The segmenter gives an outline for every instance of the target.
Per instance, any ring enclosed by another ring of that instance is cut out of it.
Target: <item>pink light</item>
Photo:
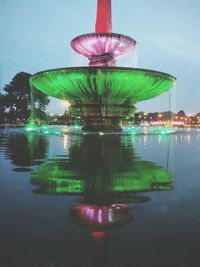
[[[112,204],[107,206],[103,205],[101,206],[97,205],[93,205],[81,203],[81,204],[76,205],[72,208],[73,214],[84,227],[93,229],[97,230],[101,230],[105,228],[112,227],[120,226],[130,222],[132,219],[130,212],[129,206],[128,206],[124,204],[118,204],[114,206]]]
[[[92,237],[96,240],[100,239],[105,238],[106,234],[106,232],[104,231],[93,231],[92,233]]]
[[[92,34],[87,34],[79,36],[72,40],[71,43],[72,48],[77,52],[89,58],[92,56],[96,56],[100,55],[109,54],[112,56],[117,55],[118,57],[122,55],[125,55],[131,52],[134,48],[136,43],[135,42],[132,38],[119,34],[98,34],[90,33]]]
[[[98,211],[98,223],[102,223],[103,221],[103,213],[101,207]]]
[[[71,45],[74,50],[80,54],[86,57],[90,60],[90,65],[96,65],[100,66],[102,65],[111,66],[115,65],[115,59],[128,54],[134,50],[136,43],[133,39],[127,36],[121,34],[109,33],[98,33],[100,34],[93,33],[82,35],[77,37],[71,41]]]

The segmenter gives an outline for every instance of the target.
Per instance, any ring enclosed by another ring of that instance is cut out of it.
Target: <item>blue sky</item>
[[[196,0],[170,0],[166,1],[154,0],[112,0],[113,32],[122,33],[132,37],[138,42],[138,67],[152,69],[169,73],[177,78],[177,84],[176,88],[171,90],[172,110],[176,111],[183,109],[188,113],[195,114],[200,111],[200,87],[199,83],[200,67],[200,18],[199,14],[200,6],[200,1]],[[82,60],[72,52],[70,45],[70,40],[78,35],[94,31],[94,27],[96,14],[96,0],[81,0],[77,1],[71,0],[0,0],[0,88],[3,88],[4,84],[9,82],[16,73],[23,71],[28,72],[32,74],[39,71],[52,68],[75,66],[81,64]],[[161,111],[168,110],[168,93],[152,100],[142,102],[137,105],[138,111]],[[62,111],[63,107],[55,102],[49,107],[53,111]]]

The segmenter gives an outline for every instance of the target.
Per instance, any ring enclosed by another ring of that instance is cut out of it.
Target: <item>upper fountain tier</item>
[[[115,66],[117,58],[124,56],[130,53],[135,49],[136,41],[128,36],[116,33],[112,33],[111,5],[111,0],[98,0],[97,11],[97,15],[95,29],[95,33],[84,34],[77,37],[72,40],[71,43],[72,48],[78,53],[88,58],[90,66]]]
[[[130,53],[135,49],[136,41],[130,37],[125,35],[114,33],[90,33],[88,34],[81,35],[75,38],[71,41],[71,45],[74,50],[80,54],[88,58],[90,62],[89,65],[92,66],[115,66],[116,62],[116,59],[120,57],[120,56],[124,56]]]

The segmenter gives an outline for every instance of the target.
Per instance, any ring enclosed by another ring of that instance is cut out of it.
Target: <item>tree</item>
[[[186,115],[184,111],[182,110],[180,110],[177,114],[178,117],[185,117]]]
[[[16,74],[10,83],[6,85],[3,89],[6,93],[4,96],[4,109],[6,108],[8,112],[8,122],[13,123],[18,123],[18,122],[22,123],[27,122],[30,115],[30,110],[36,110],[39,115],[44,117],[46,107],[50,101],[47,95],[33,88],[33,94],[31,91],[29,81],[31,74],[23,72],[19,72],[21,73]]]
[[[14,76],[14,77],[10,83],[3,88],[6,93],[4,100],[5,100],[5,105],[8,110],[8,118],[11,123],[20,121],[22,122],[27,120],[29,116],[30,104],[30,92],[29,79],[31,75],[27,73],[21,72]]]
[[[4,150],[5,155],[9,157],[13,164],[17,166],[30,166],[35,164],[35,160],[42,159],[44,159],[45,155],[47,151],[48,143],[46,137],[43,135],[35,135],[31,133],[27,134],[29,135],[21,134],[9,134],[5,140],[6,144],[5,145],[5,152]]]
[[[4,123],[5,121],[5,107],[4,102],[5,98],[3,94],[0,93],[0,123]]]
[[[200,113],[198,113],[194,116],[197,117],[199,117],[200,119]]]
[[[46,113],[46,107],[49,103],[50,101],[47,95],[38,90],[34,88],[32,88],[31,93],[31,100],[32,98],[31,105],[31,120],[34,120],[34,123],[39,124],[40,124],[47,121],[49,116]]]

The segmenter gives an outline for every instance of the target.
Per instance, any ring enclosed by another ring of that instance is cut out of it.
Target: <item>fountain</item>
[[[112,32],[111,9],[111,0],[98,0],[95,33],[84,34],[74,38],[71,42],[72,48],[78,53],[88,58],[89,62],[89,67],[82,67],[64,68],[48,70],[36,73],[30,79],[31,86],[51,96],[68,101],[76,112],[81,116],[83,123],[83,130],[95,132],[98,131],[122,131],[121,123],[124,117],[132,115],[136,109],[135,106],[137,102],[153,98],[167,91],[175,85],[176,79],[172,76],[168,74],[156,71],[146,69],[117,67],[117,59],[126,55],[133,51],[136,45],[136,41],[125,35]]]

